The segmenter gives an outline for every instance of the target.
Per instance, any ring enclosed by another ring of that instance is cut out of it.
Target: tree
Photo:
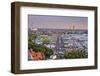
[[[50,40],[46,37],[44,38],[42,38],[43,45],[44,44],[49,44],[50,42]]]
[[[34,49],[32,50],[36,52],[40,52],[43,53],[45,55],[45,59],[51,58],[49,57],[53,54],[53,50],[43,45],[34,43],[35,42],[28,42],[28,49]]]
[[[82,58],[87,58],[88,56],[86,51],[82,50],[74,50],[70,51],[66,51],[64,54],[65,59],[69,59]]]
[[[46,47],[45,56],[46,59],[49,59],[52,54],[53,56],[53,50],[49,48]]]
[[[29,33],[28,36],[28,40],[29,42],[36,39],[38,37],[36,36],[38,35],[34,34]]]

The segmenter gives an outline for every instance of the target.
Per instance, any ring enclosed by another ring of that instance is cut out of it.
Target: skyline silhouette
[[[87,30],[88,26],[88,17],[80,17],[66,16],[57,16],[43,15],[28,15],[28,27],[40,28],[44,28],[51,29],[51,28],[54,29],[73,29],[73,25],[75,28],[76,29],[83,29]]]

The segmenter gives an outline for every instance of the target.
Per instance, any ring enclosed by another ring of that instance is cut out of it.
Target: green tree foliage
[[[38,35],[34,34],[29,33],[28,36],[28,41],[31,42],[33,41],[31,40],[34,40],[38,37],[36,36]]]
[[[45,49],[46,49],[44,53],[45,53],[45,55],[46,59],[50,58],[51,55],[53,55],[53,50],[49,48],[46,47]]]
[[[86,51],[82,50],[74,50],[70,51],[66,51],[64,55],[65,59],[70,59],[83,58],[87,58],[88,56]]]
[[[44,44],[49,44],[50,42],[50,40],[46,37],[44,38],[42,38],[43,45]]]
[[[38,35],[29,33],[28,36],[28,49],[34,49],[32,50],[36,52],[40,52],[44,53],[45,57],[45,59],[46,59],[50,58],[50,54],[51,56],[53,54],[53,50],[41,44],[37,44],[31,40],[34,40],[38,37],[36,36]],[[47,44],[51,41],[46,37],[44,37],[42,40],[43,44]]]
[[[51,57],[49,56],[53,54],[53,50],[43,45],[34,43],[35,42],[29,41],[28,44],[28,49],[34,49],[32,50],[36,52],[40,52],[44,53],[45,57],[45,59],[47,59]]]

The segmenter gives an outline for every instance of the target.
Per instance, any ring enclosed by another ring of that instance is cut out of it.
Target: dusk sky
[[[49,16],[45,15],[29,15],[28,18],[28,27],[39,28],[44,28],[59,29],[72,29],[74,25],[75,27],[75,29],[87,29],[88,25],[88,18],[86,17],[81,17],[67,16],[53,16],[47,15]]]

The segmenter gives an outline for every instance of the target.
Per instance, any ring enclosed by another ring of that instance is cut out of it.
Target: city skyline
[[[43,15],[29,15],[28,18],[28,27],[30,28],[34,27],[32,28],[40,28],[55,29],[73,29],[73,25],[75,28],[76,29],[85,29],[86,30],[88,26],[88,18],[86,17],[79,17],[65,16],[57,16]]]

